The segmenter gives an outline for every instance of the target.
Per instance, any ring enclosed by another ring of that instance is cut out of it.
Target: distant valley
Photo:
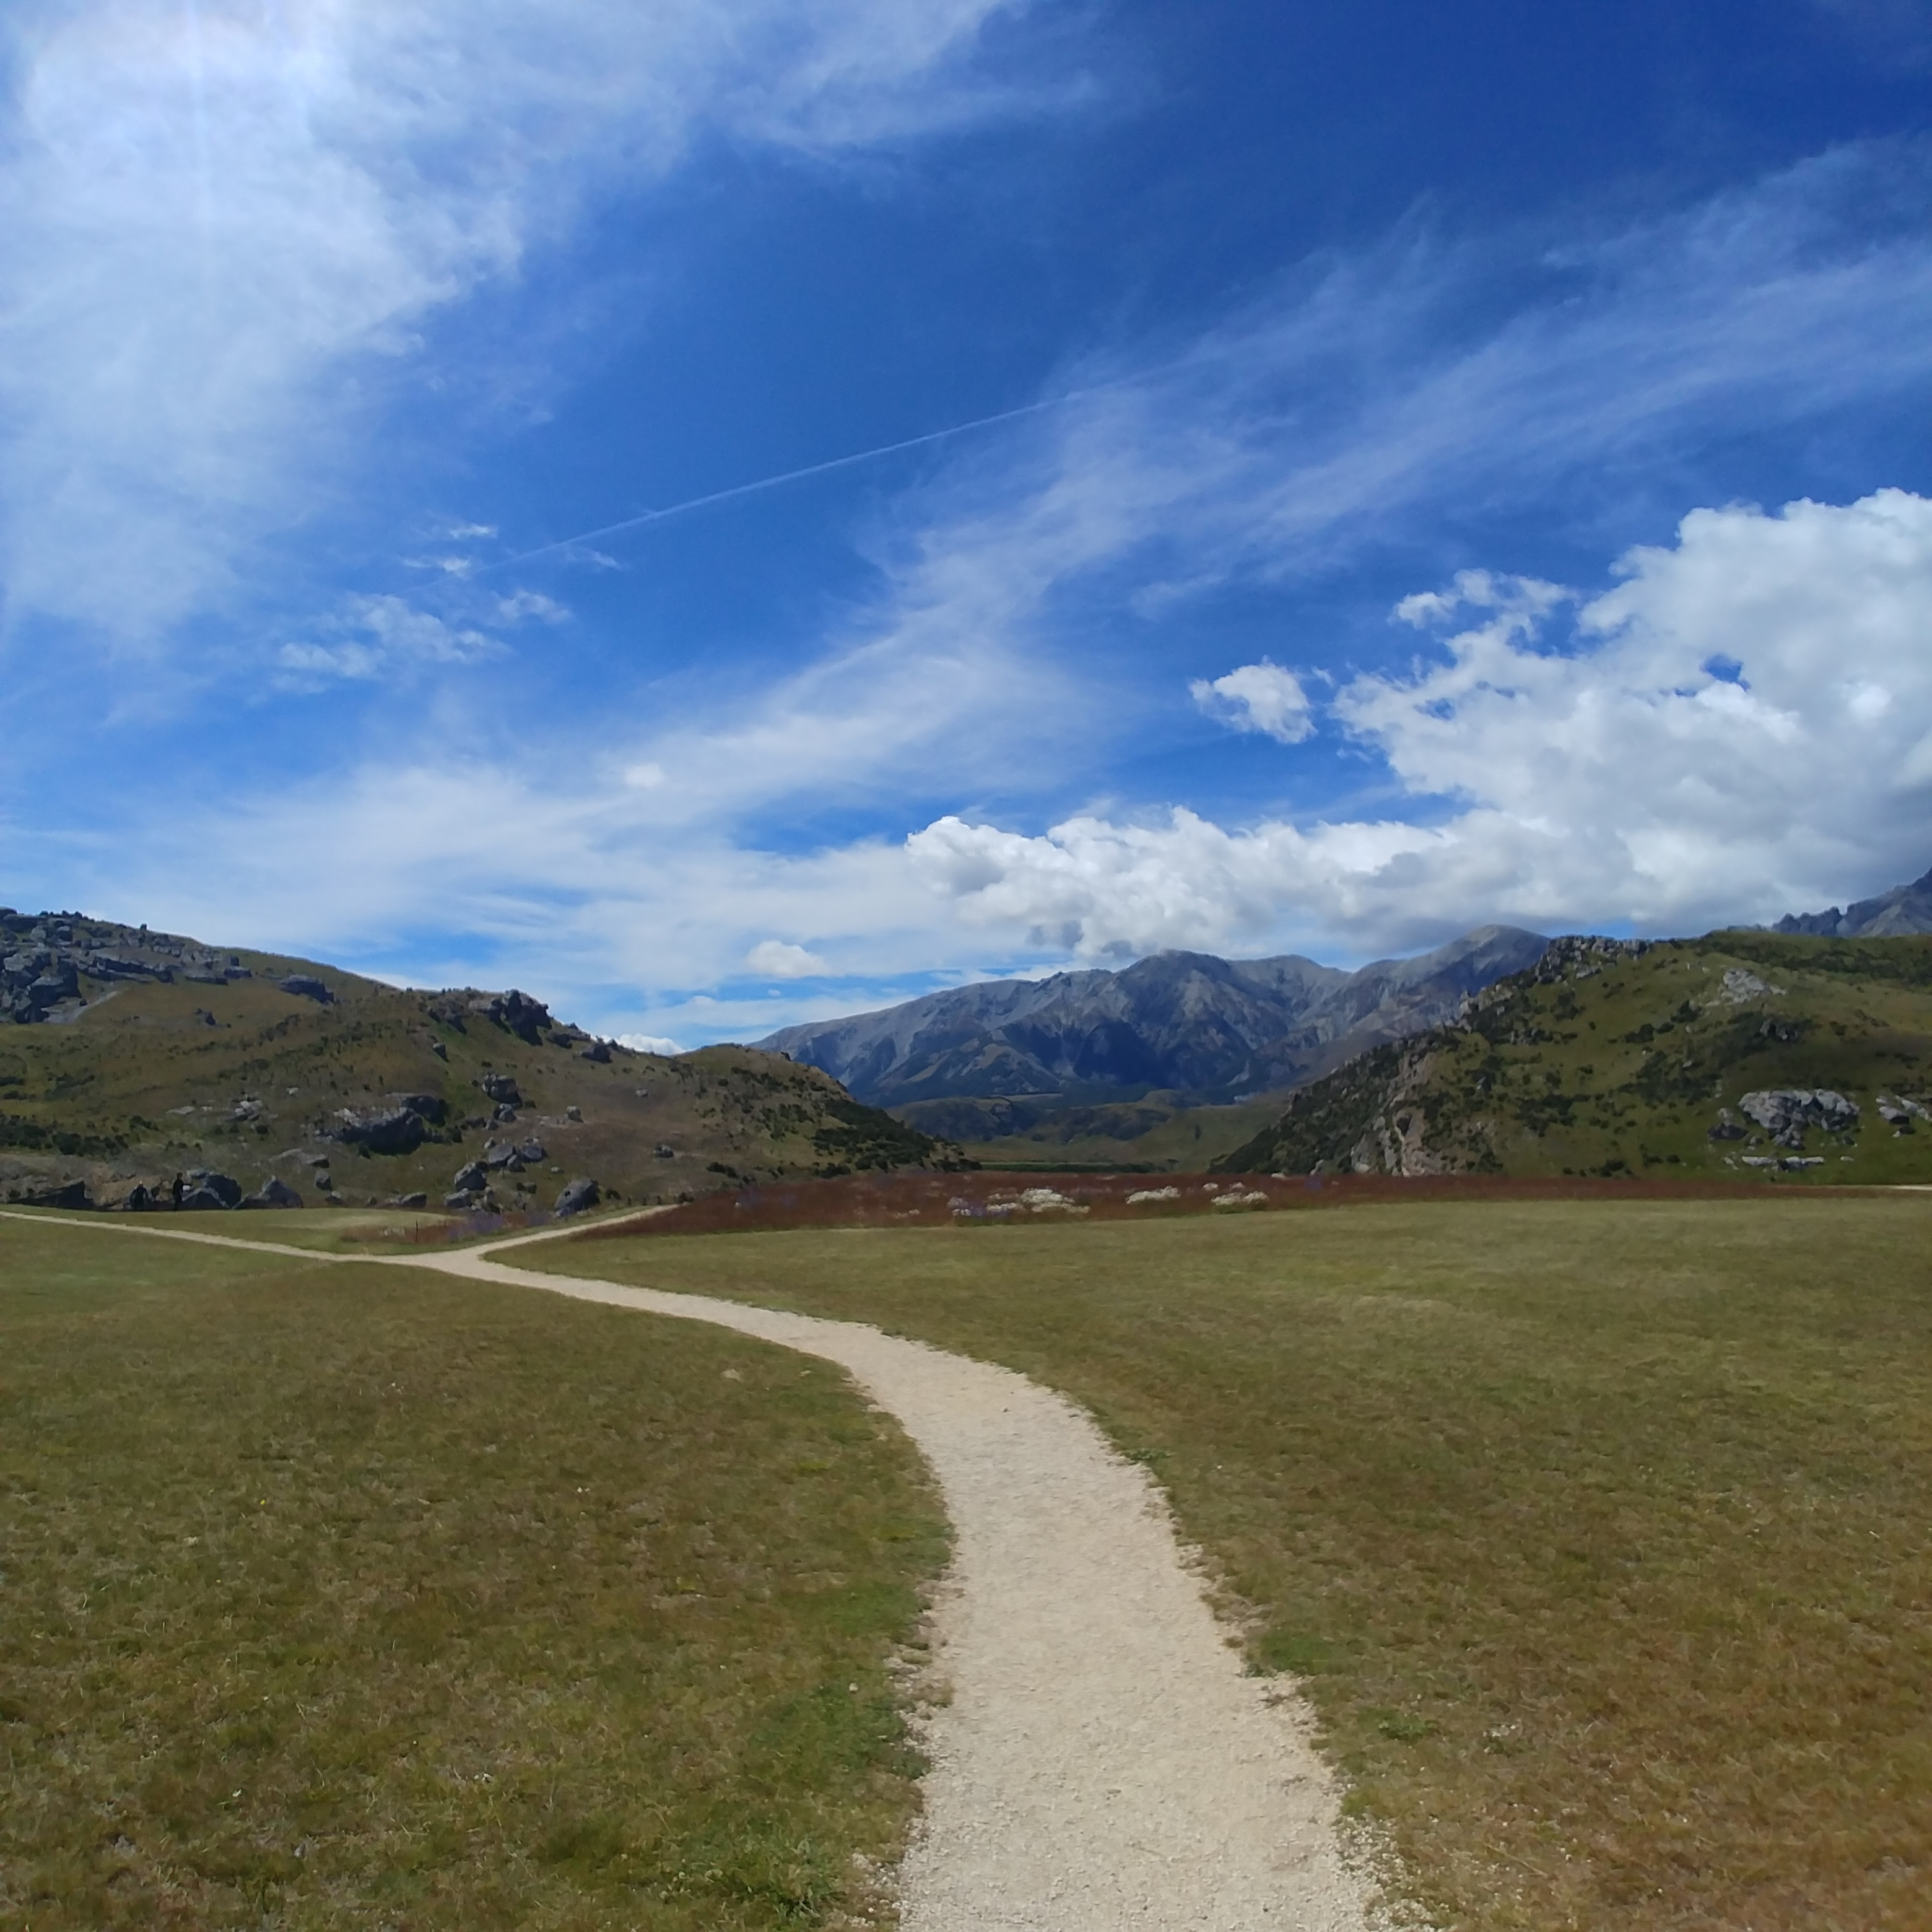
[[[1379,962],[1352,973],[1293,955],[1244,962],[1177,950],[1155,954],[1123,970],[1065,972],[1040,981],[992,981],[934,994],[887,1010],[782,1030],[758,1043],[829,1072],[858,1096],[926,1132],[964,1144],[980,1158],[1024,1162],[1196,1166],[1244,1138],[1279,1108],[1282,1095],[1384,1042],[1410,1036],[1454,1016],[1467,997],[1540,958],[1547,940],[1519,928],[1490,926],[1414,958]]]

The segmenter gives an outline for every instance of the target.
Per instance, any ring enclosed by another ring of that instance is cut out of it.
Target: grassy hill
[[[1834,940],[1728,931],[1696,940],[1655,943],[1576,938],[1555,941],[1538,966],[1475,995],[1460,1021],[1372,1052],[1294,1094],[1274,1124],[1214,1165],[1222,1172],[1500,1172],[1523,1174],[1663,1173],[1837,1183],[1932,1183],[1932,938]],[[1856,1113],[1827,1102],[1776,1104],[1749,1096],[1841,1095]]]
[[[856,1101],[828,1076],[770,1052],[723,1046],[673,1058],[634,1052],[560,1022],[526,995],[406,991],[300,959],[242,950],[214,951],[189,940],[70,916],[0,914],[0,951],[16,1024],[0,1023],[0,1196],[22,1198],[78,1180],[96,1204],[120,1202],[138,1184],[167,1195],[177,1172],[208,1169],[256,1193],[271,1177],[310,1204],[332,1198],[359,1205],[422,1195],[436,1208],[472,1164],[490,1162],[476,1204],[503,1210],[550,1207],[568,1181],[585,1176],[623,1202],[667,1201],[718,1186],[940,1161],[956,1151]]]

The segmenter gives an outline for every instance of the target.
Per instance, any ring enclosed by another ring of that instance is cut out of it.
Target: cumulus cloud
[[[226,596],[248,545],[316,505],[326,478],[344,476],[382,388],[381,366],[413,354],[426,316],[517,266],[532,234],[555,235],[609,181],[632,191],[670,172],[700,130],[826,156],[980,115],[1010,100],[967,62],[980,26],[1016,0],[670,0],[646,8],[581,0],[294,0],[266,9],[251,0],[28,0],[10,10],[0,50],[10,82],[0,111],[0,573],[14,613],[44,613],[142,640]]]
[[[1286,746],[1303,742],[1315,729],[1311,705],[1297,676],[1264,658],[1258,663],[1244,666],[1213,680],[1195,680],[1190,686],[1192,695],[1203,712],[1237,731],[1262,734]]]
[[[625,1033],[616,1036],[617,1043],[637,1052],[665,1057],[675,1057],[686,1051],[678,1042],[664,1036],[643,1033]]]
[[[1674,547],[1636,549],[1619,562],[1617,586],[1580,604],[1574,644],[1550,638],[1546,626],[1567,595],[1552,585],[1477,572],[1397,607],[1406,622],[1456,629],[1410,674],[1358,676],[1332,700],[1336,722],[1384,760],[1410,806],[1389,820],[1222,829],[1183,809],[1135,825],[1083,816],[1032,837],[944,818],[908,842],[917,871],[970,922],[1016,930],[1089,957],[1264,940],[1286,932],[1331,934],[1370,947],[1415,944],[1486,918],[1550,928],[1611,923],[1667,932],[1767,916],[1916,874],[1927,864],[1932,769],[1932,500],[1888,489],[1846,507],[1798,501],[1771,515],[1750,506],[1697,511],[1684,520]]]
[[[826,963],[820,956],[797,944],[768,939],[753,946],[746,955],[746,962],[754,972],[768,977],[788,980],[819,976],[828,971]]]

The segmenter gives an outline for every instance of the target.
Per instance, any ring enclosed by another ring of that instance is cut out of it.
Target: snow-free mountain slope
[[[1067,1102],[1131,1100],[1159,1090],[1214,1100],[1289,1086],[1314,1077],[1382,1040],[1406,1036],[1451,1017],[1467,995],[1534,962],[1547,943],[1541,936],[1505,926],[1486,926],[1416,958],[1378,962],[1352,974],[1293,955],[1243,962],[1181,950],[1157,953],[1118,972],[1089,969],[1038,980],[984,982],[929,995],[890,1009],[784,1029],[758,1043],[822,1069],[872,1105],[893,1107],[962,1096],[1057,1096]]]
[[[1932,870],[1918,879],[1866,900],[1855,902],[1841,910],[1836,905],[1820,914],[1786,915],[1773,928],[1779,933],[1846,938],[1864,938],[1932,933]]]

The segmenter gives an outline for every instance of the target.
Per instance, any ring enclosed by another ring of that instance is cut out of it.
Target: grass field
[[[1119,1444],[1154,1470],[1246,1615],[1256,1666],[1302,1672],[1358,1814],[1381,1821],[1442,1925],[1516,1932],[1924,1928],[1932,1884],[1932,1200],[1790,1195],[1746,1201],[1424,1204],[1162,1221],[610,1239],[526,1251],[529,1264],[866,1319],[1029,1372],[1088,1402]]]
[[[897,1856],[917,1796],[892,1661],[916,1635],[922,1586],[944,1562],[944,1520],[910,1445],[826,1367],[718,1330],[404,1270],[290,1262],[108,1232],[0,1221],[0,1918],[6,1928],[619,1928],[676,1932],[858,1923],[882,1909],[869,1871]]]

